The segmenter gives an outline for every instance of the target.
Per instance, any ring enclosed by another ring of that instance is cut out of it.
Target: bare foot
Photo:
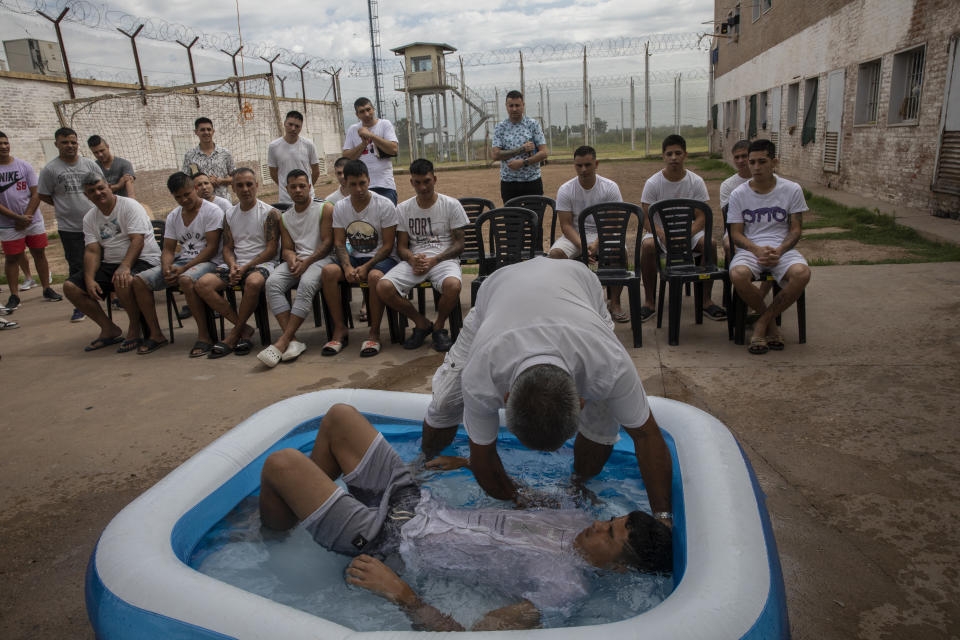
[[[382,562],[368,555],[360,555],[355,558],[347,568],[345,581],[349,584],[364,588],[394,603],[404,605],[412,605],[416,600],[416,596],[410,587]]]

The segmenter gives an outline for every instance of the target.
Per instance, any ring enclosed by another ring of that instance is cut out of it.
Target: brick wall
[[[782,86],[781,113],[768,113],[768,118],[781,118],[779,154],[783,173],[802,179],[908,207],[926,209],[932,213],[960,211],[960,197],[931,192],[945,91],[949,42],[960,30],[960,13],[954,0],[862,0],[846,3],[831,15],[715,79],[715,99],[722,107],[723,101]],[[926,45],[921,103],[917,122],[909,125],[888,125],[894,54],[917,45]],[[841,68],[845,71],[839,173],[822,170],[827,97],[827,73]],[[881,58],[881,74],[876,125],[854,125],[859,64]],[[816,142],[801,146],[805,80],[812,77],[819,78]],[[787,127],[788,85],[800,82],[798,125],[792,134]],[[730,159],[730,148],[738,137],[736,133],[712,132],[713,147]],[[758,132],[758,137],[770,138],[770,128]],[[780,5],[783,15],[795,5]]]

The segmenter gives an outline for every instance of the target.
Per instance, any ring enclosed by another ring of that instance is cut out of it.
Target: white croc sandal
[[[281,357],[281,360],[285,362],[294,360],[300,356],[308,347],[303,343],[298,341],[291,341],[288,347]]]
[[[283,356],[279,349],[272,345],[271,345],[261,351],[257,356],[258,360],[268,367],[273,368],[280,362]]]

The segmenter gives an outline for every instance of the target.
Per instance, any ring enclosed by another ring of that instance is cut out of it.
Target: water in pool
[[[323,550],[301,527],[284,534],[260,528],[256,494],[245,499],[200,541],[189,564],[201,572],[229,584],[359,631],[411,630],[410,621],[395,605],[365,590],[346,585],[342,577],[351,558]],[[568,612],[544,614],[544,627],[591,625],[630,618],[655,606],[671,592],[672,577],[600,571],[591,576],[591,595]],[[399,572],[423,599],[468,628],[487,611],[513,603],[495,590],[474,584],[467,575],[462,579]],[[582,506],[595,520],[624,515],[634,509],[650,510],[634,456],[614,451],[602,474],[587,484],[602,502]],[[575,506],[564,489],[572,466],[572,448],[568,446],[554,453],[533,452],[522,448],[501,447],[500,452],[506,470],[535,489],[555,496],[565,508]],[[461,471],[420,475],[423,485],[447,505],[471,508],[511,506],[486,496],[468,471]],[[415,460],[419,452],[419,432],[387,437],[405,461]],[[461,431],[448,453],[468,456],[469,444]]]

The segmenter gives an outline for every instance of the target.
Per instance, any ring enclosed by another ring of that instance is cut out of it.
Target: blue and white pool
[[[105,529],[89,563],[86,590],[88,613],[98,638],[412,638],[418,635],[395,608],[372,595],[342,586],[342,569],[347,560],[322,551],[302,531],[275,539],[262,535],[256,522],[255,501],[263,459],[272,451],[286,447],[310,450],[319,420],[334,403],[344,402],[360,408],[408,460],[416,454],[416,437],[430,396],[366,390],[329,390],[291,398],[261,410],[194,456],[123,510]],[[545,638],[582,638],[584,633],[602,633],[608,638],[787,638],[789,633],[780,565],[761,493],[749,465],[731,434],[719,421],[691,406],[651,397],[651,406],[667,438],[674,461],[675,562],[673,578],[644,576],[615,584],[619,596],[616,611],[599,600],[586,602],[562,627],[523,632]],[[619,442],[607,470],[590,485],[605,501],[591,513],[604,518],[647,506],[628,437]],[[511,451],[510,442],[504,442],[504,461],[510,471],[548,487],[569,473],[569,452],[543,455]],[[482,506],[490,500],[471,483],[431,479],[431,489],[450,503]],[[436,595],[462,623],[474,606],[453,595],[445,602],[443,585],[435,587]]]

